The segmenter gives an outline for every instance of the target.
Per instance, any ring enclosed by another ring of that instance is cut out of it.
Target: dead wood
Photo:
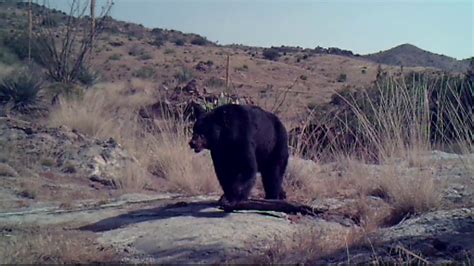
[[[242,210],[271,211],[286,213],[294,215],[298,215],[311,216],[343,224],[359,224],[359,219],[346,214],[341,213],[337,213],[336,211],[323,208],[315,208],[307,205],[281,200],[257,199],[251,199],[231,205],[221,205],[220,208],[227,212]]]

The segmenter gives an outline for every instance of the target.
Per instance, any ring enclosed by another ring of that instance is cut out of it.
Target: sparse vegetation
[[[277,60],[280,56],[279,51],[277,49],[273,48],[268,48],[264,49],[262,54],[265,59],[272,60]]]
[[[102,247],[97,248],[97,244],[93,238],[89,236],[78,235],[77,232],[55,228],[43,228],[37,225],[33,226],[23,226],[2,226],[1,232],[8,232],[12,236],[6,237],[2,237],[0,241],[0,257],[2,257],[2,262],[8,264],[25,264],[30,263],[51,264],[62,263],[66,264],[87,262],[92,263],[99,261],[106,262],[111,262],[115,261],[117,255],[112,250]]]
[[[176,40],[175,41],[175,45],[180,46],[184,46],[185,42],[183,39],[178,39]]]
[[[121,60],[122,56],[121,54],[115,53],[113,54],[109,57],[109,60],[115,60],[113,61],[117,60]]]
[[[7,48],[5,47],[0,46],[0,63],[2,63],[8,65],[12,65],[19,62],[19,60],[17,56]]]
[[[102,12],[95,21],[94,30],[85,30],[86,24],[81,23],[84,18],[86,9],[81,1],[73,1],[69,16],[73,16],[77,19],[67,19],[62,34],[58,34],[44,27],[38,27],[38,31],[34,31],[32,43],[28,41],[27,37],[22,37],[24,43],[22,49],[28,48],[29,42],[32,46],[32,58],[45,67],[50,78],[56,81],[66,83],[71,83],[76,82],[83,68],[89,67],[90,53],[93,47],[93,40],[97,38],[104,28],[112,4],[108,3],[103,7]],[[44,18],[52,16],[45,8],[45,14],[39,15]],[[23,54],[22,57],[27,58]],[[26,34],[21,35],[26,36]]]
[[[201,36],[198,36],[196,37],[191,40],[191,44],[196,45],[202,46],[207,44],[207,39]]]
[[[347,75],[344,73],[342,73],[338,76],[337,81],[338,82],[346,82],[347,80]]]
[[[173,49],[165,49],[164,54],[174,54],[175,52],[175,50]]]
[[[87,87],[89,87],[95,84],[99,81],[100,77],[100,73],[97,71],[95,71],[91,68],[82,67],[78,75],[77,79],[79,82]]]
[[[225,80],[215,77],[210,77],[210,78],[206,80],[204,84],[206,87],[215,88],[223,88],[225,85]]]
[[[180,68],[181,69],[177,72],[176,72],[174,76],[179,83],[185,83],[190,81],[194,76],[194,74],[192,70],[191,69],[184,66]]]
[[[38,99],[38,94],[42,87],[43,82],[39,76],[34,72],[29,69],[24,68],[14,71],[10,76],[3,78],[0,83],[0,102],[4,104],[8,103],[12,103],[12,109],[18,110],[22,110],[27,109],[36,103]]]
[[[26,28],[24,14],[26,3],[11,4],[13,12],[0,10],[0,177],[5,193],[1,195],[0,208],[8,212],[27,207],[26,213],[51,202],[61,210],[70,210],[91,204],[94,212],[105,202],[114,203],[144,197],[148,202],[105,210],[118,213],[98,221],[95,229],[117,224],[122,233],[129,233],[128,222],[143,221],[143,228],[169,218],[214,219],[213,227],[229,217],[240,219],[242,213],[225,214],[218,211],[200,210],[209,202],[177,203],[177,209],[167,203],[175,201],[175,194],[162,202],[153,198],[163,192],[175,192],[183,195],[218,196],[222,191],[215,175],[209,152],[193,153],[189,146],[192,122],[187,120],[190,102],[196,102],[208,111],[227,103],[253,103],[279,115],[290,132],[291,156],[284,182],[289,201],[303,203],[325,211],[315,220],[291,214],[276,220],[277,228],[264,222],[264,227],[279,233],[273,241],[259,234],[265,241],[248,260],[231,262],[319,264],[320,259],[332,260],[339,252],[347,252],[347,264],[358,263],[350,252],[362,245],[369,245],[373,252],[373,263],[383,264],[378,248],[381,242],[372,242],[372,232],[378,237],[395,224],[405,225],[402,221],[437,210],[444,211],[455,207],[472,208],[469,178],[474,171],[471,154],[459,159],[432,159],[438,156],[457,157],[433,150],[441,150],[460,154],[473,152],[474,59],[465,75],[443,73],[430,69],[381,65],[359,58],[350,51],[333,48],[270,47],[265,49],[240,45],[214,45],[203,36],[158,28],[152,30],[104,17],[105,35],[96,35],[94,53],[88,39],[91,19],[84,14],[71,19],[64,12],[44,9],[34,3],[35,25],[34,39],[47,38],[31,46],[31,68],[16,69],[28,61],[28,38],[21,29]],[[28,229],[5,226],[0,229],[0,256],[4,263],[77,263],[116,262],[118,255],[88,237],[103,234],[69,229],[86,222],[81,219],[64,232],[62,223],[55,228]],[[87,157],[70,158],[70,153],[88,153],[87,145],[94,145],[91,157],[99,163],[115,164],[122,169],[104,182],[82,173],[84,167],[92,167]],[[123,161],[108,158],[106,152],[94,154],[103,147],[116,148],[131,160]],[[139,237],[109,246],[128,256],[135,239],[149,237],[141,233]],[[423,257],[397,246],[396,252],[412,255],[412,260],[393,260],[401,263],[426,262]],[[226,55],[230,55],[229,87],[225,83]],[[253,194],[259,197],[263,195],[262,183],[258,180]],[[49,109],[45,113],[8,111],[31,111],[30,107]],[[340,223],[329,218],[333,214],[345,220]],[[251,236],[251,249],[261,244]],[[252,212],[245,217],[269,218]],[[56,40],[57,50],[51,51],[51,38]],[[47,78],[37,74],[36,69],[47,72]],[[41,144],[30,149],[32,139]],[[393,257],[395,250],[381,252]],[[95,202],[97,195],[108,199]],[[4,23],[3,18],[11,19],[13,24]],[[115,236],[119,240],[124,240],[120,233]],[[194,79],[187,89],[182,87]],[[449,252],[443,248],[436,253]],[[77,215],[73,211],[65,216]],[[39,216],[51,214],[32,213]]]
[[[134,76],[138,78],[149,79],[151,79],[155,77],[156,73],[154,68],[150,66],[143,66],[134,72]]]

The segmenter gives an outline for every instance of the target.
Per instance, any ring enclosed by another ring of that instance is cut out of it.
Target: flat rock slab
[[[112,248],[122,255],[117,261],[133,263],[218,263],[244,258],[266,248],[274,240],[289,237],[310,225],[316,226],[321,233],[347,232],[350,228],[337,223],[314,218],[301,217],[294,219],[287,214],[269,211],[239,211],[228,213],[216,207],[217,197],[185,197],[169,194],[151,196],[134,194],[129,194],[102,204],[78,204],[68,209],[62,209],[56,206],[0,213],[0,225],[26,225],[56,226],[79,233],[94,233],[102,246]]]
[[[81,229],[86,230],[91,230],[102,234],[98,241],[104,245],[110,244],[121,251],[128,253],[132,256],[127,256],[126,262],[138,263],[142,262],[153,263],[216,263],[223,262],[255,253],[256,249],[263,247],[276,237],[292,236],[304,224],[294,224],[282,214],[278,215],[270,212],[254,212],[250,211],[226,213],[214,206],[209,202],[195,202],[186,205],[142,210],[107,219]],[[321,230],[349,230],[337,223],[332,223],[317,219],[312,219],[311,222],[318,226]]]

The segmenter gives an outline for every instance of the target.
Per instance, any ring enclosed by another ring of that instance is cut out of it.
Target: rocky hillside
[[[202,36],[157,28],[151,29],[132,23],[114,20],[110,18],[105,25],[103,33],[96,41],[91,63],[101,82],[119,82],[140,79],[155,84],[160,91],[185,85],[194,78],[197,87],[202,88],[211,93],[221,93],[225,87],[227,56],[229,56],[229,84],[234,93],[253,99],[254,102],[271,110],[276,104],[274,98],[286,99],[282,107],[289,118],[295,118],[309,107],[325,101],[329,101],[332,94],[337,90],[368,87],[376,78],[379,63],[373,62],[364,57],[342,49],[317,47],[313,49],[283,46],[268,48],[233,45],[222,46],[211,42]],[[26,39],[15,39],[14,37],[25,33],[27,13],[25,4],[14,4],[0,3],[0,24],[2,29],[0,33],[0,62],[10,65],[26,59]],[[46,27],[53,32],[67,21],[67,13],[55,10],[51,10],[35,5],[33,12],[35,16],[34,30]],[[399,73],[401,68],[389,65],[397,62],[388,61],[381,64],[384,72]],[[404,71],[424,71],[425,67],[409,67],[406,63]],[[424,65],[413,62],[413,66]],[[88,23],[85,17],[82,23]],[[31,56],[35,59],[35,50]],[[407,58],[414,58],[410,55],[406,55]]]
[[[443,55],[433,53],[419,48],[410,44],[403,44],[390,49],[376,53],[365,55],[363,57],[374,62],[382,64],[393,65],[408,67],[421,66],[435,68],[450,72],[465,72],[469,65],[469,59],[459,60]]]

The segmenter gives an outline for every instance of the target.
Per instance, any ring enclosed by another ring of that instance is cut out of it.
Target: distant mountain
[[[387,50],[362,56],[362,57],[374,62],[384,64],[411,67],[419,66],[436,68],[447,71],[461,72],[465,72],[469,65],[469,59],[460,60],[450,57],[433,53],[419,48],[410,44],[403,44]]]

